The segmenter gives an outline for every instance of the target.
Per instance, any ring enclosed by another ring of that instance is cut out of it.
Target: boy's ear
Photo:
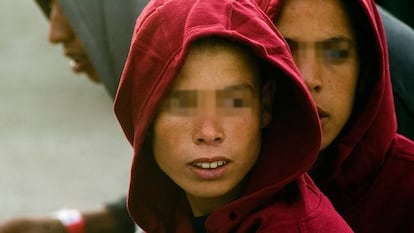
[[[261,127],[263,128],[267,127],[270,123],[272,119],[272,113],[273,101],[275,93],[275,83],[273,79],[268,79],[264,84],[261,91],[262,91],[261,96]]]

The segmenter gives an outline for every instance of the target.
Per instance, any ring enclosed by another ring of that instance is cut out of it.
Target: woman
[[[396,124],[389,70],[387,48],[383,27],[374,2],[370,0],[355,1],[323,0],[302,0],[275,1],[257,1],[273,20],[290,45],[296,63],[316,103],[323,128],[323,142],[319,157],[311,173],[317,184],[330,199],[339,212],[356,232],[414,232],[414,224],[411,219],[414,208],[414,145],[412,141],[396,133]]]

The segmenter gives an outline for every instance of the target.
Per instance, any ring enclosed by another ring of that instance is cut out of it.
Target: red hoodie
[[[363,106],[359,109],[354,109],[353,116],[349,121],[347,126],[336,140],[320,155],[326,158],[336,158],[329,165],[322,177],[315,178],[315,182],[330,199],[335,207],[355,231],[359,233],[367,232],[414,232],[414,143],[395,132],[397,127],[394,111],[385,35],[381,20],[374,2],[370,0],[347,0],[347,4],[352,4],[353,15],[358,15],[359,37],[370,42],[365,43],[363,55],[369,62],[365,62],[364,69],[368,72],[370,80],[364,91],[365,95],[359,95],[355,101],[355,105]],[[276,19],[279,11],[284,9],[281,0],[256,0],[261,7],[272,19]]]
[[[165,175],[155,163],[148,145],[151,145],[147,135],[157,107],[173,81],[184,62],[190,42],[202,37],[215,36],[227,38],[250,47],[254,54],[267,62],[276,70],[284,74],[277,76],[277,86],[272,121],[263,133],[261,152],[255,165],[243,182],[241,197],[209,214],[205,224],[207,232],[352,232],[344,220],[336,213],[328,199],[319,191],[309,177],[305,173],[312,165],[318,153],[321,140],[321,133],[316,110],[288,51],[288,47],[269,19],[252,0],[154,0],[146,7],[137,21],[130,51],[122,76],[115,103],[115,113],[134,151],[128,199],[128,208],[134,221],[146,231],[152,233],[174,232],[185,233],[193,232],[191,209],[183,191]]]

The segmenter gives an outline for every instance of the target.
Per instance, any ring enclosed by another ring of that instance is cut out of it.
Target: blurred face
[[[356,48],[356,44],[349,20],[340,0],[286,0],[280,16],[276,21],[277,26],[288,42],[298,68],[317,105],[320,119],[322,124],[323,130],[322,150],[326,148],[336,137],[344,127],[352,112],[358,74],[359,64]]]
[[[164,100],[160,111],[154,122],[154,130],[153,149],[155,158],[160,168],[179,186],[185,191],[195,216],[205,215],[217,208],[234,199],[238,196],[238,189],[242,180],[254,165],[259,154],[261,142],[261,128],[265,126],[269,120],[269,115],[261,111],[259,75],[256,68],[245,54],[237,49],[224,46],[218,46],[202,50],[196,47],[191,49],[183,66],[169,94]]]
[[[87,55],[85,50],[81,42],[74,32],[58,1],[59,0],[52,0],[51,5],[50,20],[49,37],[49,41],[54,44],[61,43],[64,48],[64,55],[70,58],[70,65],[73,71],[77,73],[86,73],[90,80],[97,82],[99,82],[99,78]]]

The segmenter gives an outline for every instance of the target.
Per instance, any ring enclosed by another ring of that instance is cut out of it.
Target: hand
[[[66,233],[65,228],[59,220],[52,218],[46,218],[48,217],[41,218],[35,217],[37,218],[21,218],[11,219],[5,222],[0,223],[0,233]]]

